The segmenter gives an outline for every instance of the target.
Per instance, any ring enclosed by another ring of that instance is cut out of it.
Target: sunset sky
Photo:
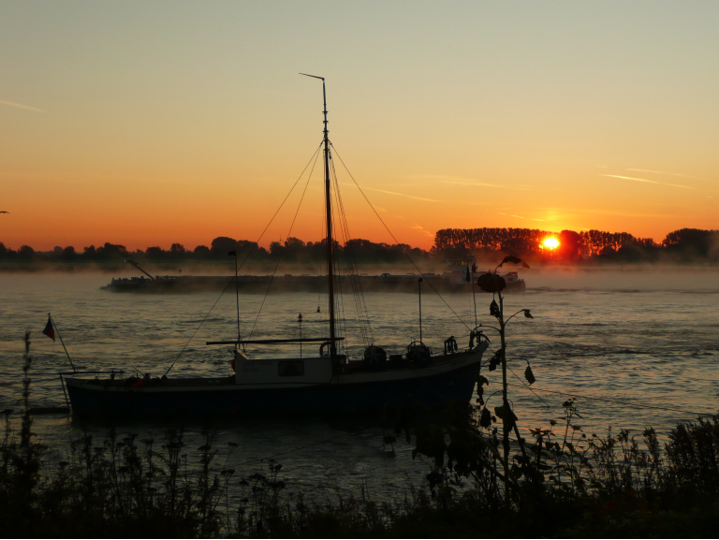
[[[492,227],[622,231],[659,240],[677,228],[719,229],[719,1],[588,2],[258,1],[47,2],[3,0],[0,9],[0,211],[0,241],[15,250],[25,243],[38,250],[114,242],[134,249],[179,242],[191,249],[220,235],[256,240],[322,140],[321,82],[298,75],[299,71],[327,77],[330,140],[398,240],[428,249],[438,228]],[[393,243],[336,161],[352,236]],[[321,174],[319,162],[291,235],[313,242],[322,236]],[[286,238],[302,189],[287,204],[260,244]]]

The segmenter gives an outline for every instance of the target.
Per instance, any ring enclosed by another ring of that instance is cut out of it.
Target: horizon
[[[719,15],[719,3],[623,2],[471,3],[291,3],[94,2],[76,1],[59,4],[11,1],[0,5],[0,43],[7,53],[0,61],[5,78],[0,94],[0,181],[2,185],[0,240],[7,246],[29,245],[38,251],[114,243],[134,250],[180,242],[190,249],[221,235],[255,241],[322,139],[322,99],[320,83],[300,76],[300,71],[326,77],[330,132],[351,237],[395,243],[351,185],[352,179],[337,161],[342,159],[400,243],[430,250],[437,229],[481,227],[617,231],[660,242],[668,233],[683,228],[718,230],[719,160],[713,150],[719,140],[719,72],[713,68],[719,37],[711,24]],[[291,236],[314,242],[322,238],[321,174],[317,165]],[[286,239],[306,176],[260,244]]]

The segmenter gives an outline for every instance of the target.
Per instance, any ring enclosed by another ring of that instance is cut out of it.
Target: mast
[[[336,352],[334,286],[333,259],[332,222],[331,197],[331,187],[329,163],[330,156],[328,130],[325,79],[322,77],[305,74],[300,74],[310,77],[322,80],[323,87],[324,119],[324,161],[325,183],[326,225],[327,234],[326,238],[327,246],[328,288],[328,292],[330,327],[330,356],[334,359]]]

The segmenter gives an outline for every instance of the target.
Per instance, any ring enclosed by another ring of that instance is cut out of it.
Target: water
[[[523,436],[529,428],[548,427],[550,419],[562,417],[562,402],[575,394],[582,419],[576,420],[587,433],[603,433],[609,425],[638,432],[652,425],[663,438],[676,422],[692,420],[699,414],[715,414],[719,408],[719,270],[669,271],[585,272],[551,271],[527,273],[529,292],[505,298],[506,315],[527,307],[535,317],[532,321],[519,314],[508,326],[508,366],[510,370],[510,394]],[[0,275],[0,409],[20,408],[24,330],[32,329],[32,406],[61,406],[65,403],[57,372],[70,370],[59,340],[55,343],[41,334],[51,311],[76,365],[92,369],[120,368],[159,376],[174,362],[170,376],[218,376],[230,374],[230,347],[204,346],[205,340],[232,339],[236,333],[235,297],[228,294],[217,301],[217,293],[147,296],[99,291],[110,278],[98,274],[68,275]],[[218,445],[224,449],[229,441],[239,445],[227,461],[242,474],[261,468],[260,459],[274,458],[281,463],[291,492],[322,488],[355,494],[359,484],[367,485],[374,496],[390,498],[421,481],[430,466],[425,460],[411,458],[412,445],[398,440],[394,457],[383,444],[383,430],[369,425],[309,418],[300,422],[280,419],[218,426]],[[253,324],[263,296],[246,296],[241,303],[242,332],[246,337],[254,327],[253,337],[298,337],[297,315],[303,313],[303,337],[326,335],[326,297],[320,298],[323,313],[316,313],[318,295],[300,293],[269,296],[255,328]],[[375,293],[366,295],[375,343],[397,353],[419,334],[416,295]],[[464,347],[469,331],[438,297],[425,288],[422,300],[425,342],[439,351],[450,334]],[[62,455],[68,451],[70,438],[86,430],[103,437],[108,426],[78,424],[63,416],[36,416],[34,427],[39,439]],[[444,300],[470,325],[473,317],[470,295],[447,295]],[[482,370],[491,382],[485,393],[491,407],[501,404],[501,373]],[[120,430],[161,439],[164,425],[138,424]],[[363,349],[357,325],[347,325],[348,352],[356,358]],[[488,295],[477,296],[480,322],[491,326]],[[298,344],[275,349],[249,350],[249,354],[297,354]],[[528,390],[523,374],[529,360],[537,380]],[[188,443],[200,447],[199,426],[189,426]],[[351,297],[344,302],[348,316],[355,313]],[[491,333],[492,349],[497,348],[498,337]],[[305,355],[315,346],[305,345]]]

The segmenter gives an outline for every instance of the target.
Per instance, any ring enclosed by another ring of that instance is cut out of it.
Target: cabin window
[[[279,375],[280,377],[289,376],[304,376],[304,362],[301,360],[293,360],[291,361],[281,361],[278,363]]]

